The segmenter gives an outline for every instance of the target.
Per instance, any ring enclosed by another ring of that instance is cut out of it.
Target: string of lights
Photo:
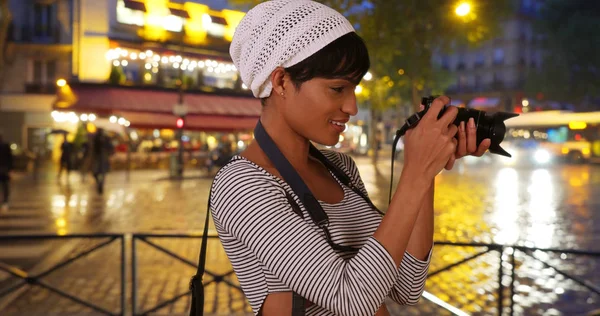
[[[121,66],[126,67],[133,61],[143,61],[145,70],[150,70],[154,73],[158,73],[160,65],[168,65],[176,69],[180,68],[182,70],[191,72],[197,69],[206,69],[209,73],[222,74],[237,72],[237,70],[233,63],[221,62],[215,60],[207,59],[202,60],[190,58],[185,58],[180,55],[160,55],[150,50],[142,52],[129,50],[117,47],[113,49],[108,50],[106,54],[106,59],[112,62],[115,67]]]

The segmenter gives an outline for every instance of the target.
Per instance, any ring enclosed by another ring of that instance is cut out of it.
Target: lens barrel
[[[473,118],[477,128],[476,135],[476,143],[478,147],[482,141],[487,138],[491,140],[491,144],[489,150],[492,153],[504,156],[511,157],[511,155],[499,146],[504,139],[506,131],[505,120],[518,116],[520,114],[505,112],[498,112],[490,113],[479,110],[464,108],[458,108],[458,113],[453,124],[457,126],[462,122],[468,123],[469,118]],[[422,97],[422,103],[425,107],[424,112],[428,111],[436,97],[434,96]],[[446,105],[437,118],[441,117],[447,108]]]

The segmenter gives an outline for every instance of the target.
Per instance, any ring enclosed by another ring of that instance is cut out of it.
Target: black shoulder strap
[[[190,316],[202,316],[204,308],[204,297],[203,276],[205,271],[206,253],[208,235],[209,219],[211,211],[210,208],[210,204],[212,193],[212,188],[214,183],[214,179],[209,191],[206,213],[207,211],[205,222],[202,238],[197,271],[195,276],[190,280],[190,289],[192,293],[192,299],[190,312]],[[231,160],[220,169],[223,169],[235,160]]]
[[[314,224],[323,230],[327,241],[333,249],[341,251],[358,251],[358,249],[350,246],[344,246],[334,243],[328,230],[329,220],[327,215],[319,203],[303,180],[286,158],[266,131],[259,120],[254,131],[255,140],[286,182],[291,188],[301,201]],[[350,186],[351,182],[349,177],[336,166],[329,161],[321,152],[311,145],[310,150],[310,154],[321,161],[330,170],[345,184]],[[305,313],[305,299],[294,291],[293,296],[292,316],[303,316]],[[296,204],[292,199],[288,199],[292,205]],[[361,196],[366,197],[364,195],[359,193]]]
[[[286,182],[296,194],[307,210],[310,217],[317,226],[322,228],[328,226],[329,221],[327,216],[316,199],[300,176],[281,152],[273,140],[267,133],[259,120],[254,132],[257,143],[265,153]]]
[[[328,230],[329,221],[328,217],[317,200],[302,179],[282,153],[259,121],[254,132],[256,141],[284,179],[301,201],[314,224],[321,228],[324,232],[327,240],[333,249],[341,251],[358,251],[355,247],[338,245],[333,242]],[[206,251],[210,210],[211,191],[208,198],[207,213],[199,258],[199,263],[197,272],[190,282],[190,289],[192,293],[192,304],[190,316],[203,316],[204,295],[202,278],[205,271]],[[371,201],[356,185],[351,179],[340,167],[333,163],[315,147],[310,145],[310,155],[319,160],[345,185],[349,187],[366,201],[373,208],[382,214]],[[292,316],[305,316],[305,299],[294,291],[293,296]],[[287,200],[292,205],[293,211],[303,218],[301,210],[292,197],[287,194]]]
[[[322,152],[312,145],[311,144],[310,151],[311,156],[316,158],[335,174],[335,175],[342,183],[350,188],[357,194],[363,198],[370,206],[372,208],[376,210],[380,215],[384,215],[372,202],[368,196],[361,190],[357,187],[357,183],[354,183],[351,178],[347,173],[343,171],[341,167],[330,161]]]

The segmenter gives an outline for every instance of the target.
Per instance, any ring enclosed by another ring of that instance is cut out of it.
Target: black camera
[[[518,116],[519,114],[515,113],[501,112],[489,113],[479,110],[464,108],[458,108],[458,113],[453,124],[457,126],[464,121],[466,125],[470,117],[474,119],[477,128],[476,135],[477,136],[476,143],[478,147],[482,141],[487,138],[491,139],[491,144],[489,150],[492,153],[508,157],[512,156],[501,147],[500,144],[503,140],[506,132],[505,120]],[[432,103],[437,98],[434,96],[422,97],[422,104],[426,108],[418,114],[422,117],[427,111],[428,111]],[[439,113],[438,120],[443,114],[447,107],[447,106]]]

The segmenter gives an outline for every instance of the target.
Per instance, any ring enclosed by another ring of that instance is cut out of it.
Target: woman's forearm
[[[408,252],[416,258],[420,260],[426,260],[433,244],[434,216],[434,198],[435,184],[432,180],[431,186],[426,195],[421,205],[418,216],[408,243],[406,250]]]
[[[402,173],[398,185],[387,212],[375,233],[374,236],[390,254],[394,260],[397,266],[399,266],[411,239],[412,234],[419,217],[420,212],[425,200],[430,197],[432,181],[429,179],[425,179],[419,174],[414,172],[409,168],[405,168]],[[426,217],[420,221],[425,222],[429,219]],[[420,232],[418,235],[424,234],[424,232]]]

